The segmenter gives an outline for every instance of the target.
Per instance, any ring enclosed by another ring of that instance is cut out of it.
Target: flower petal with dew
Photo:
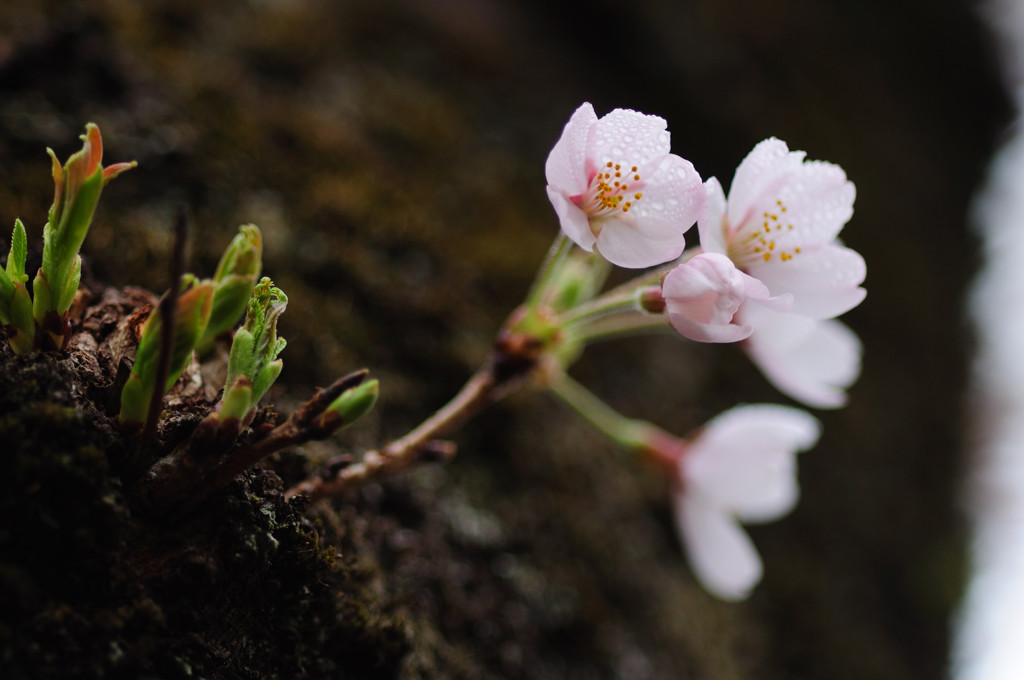
[[[765,522],[777,519],[792,510],[799,496],[796,474],[795,453],[813,447],[821,432],[817,420],[805,412],[782,406],[761,404],[736,407],[716,417],[693,439],[679,461],[680,486],[674,498],[676,524],[695,575],[706,589],[719,598],[732,601],[745,599],[762,577],[763,566],[755,547],[738,522]]]
[[[702,342],[735,342],[747,338],[754,329],[737,321],[737,312],[750,302],[767,304],[782,309],[788,309],[790,302],[789,297],[772,298],[766,286],[758,280],[738,270],[729,258],[719,253],[701,253],[677,266],[665,276],[662,282],[662,293],[669,322],[683,337]]]
[[[804,152],[790,151],[784,141],[770,137],[758,144],[737,168],[727,201],[720,184],[713,178],[707,181],[707,206],[698,226],[703,251],[727,254],[741,270],[762,281],[773,295],[793,294],[793,312],[817,318],[830,318],[840,315],[860,303],[867,293],[860,286],[866,275],[864,260],[858,253],[839,244],[835,239],[854,211],[855,188],[838,165],[819,161],[806,161]]]
[[[670,137],[665,119],[618,108],[598,119],[590,103],[585,103],[573,114],[546,161],[547,192],[565,234],[587,253],[596,250],[613,264],[629,268],[643,268],[663,263],[679,257],[685,247],[684,234],[703,212],[706,194],[698,174],[689,161],[670,153]]]
[[[744,349],[763,374],[777,389],[799,401],[818,408],[838,408],[844,406],[847,400],[846,390],[858,378],[861,368],[862,347],[858,336],[841,322],[829,319],[819,320],[797,314],[749,306],[740,313],[740,321],[752,327],[754,331],[744,344]]]

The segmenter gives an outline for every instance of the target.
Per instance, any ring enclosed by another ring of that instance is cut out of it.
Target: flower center
[[[760,220],[751,218],[732,233],[728,229],[727,218],[723,216],[723,229],[727,232],[728,246],[728,255],[741,270],[748,266],[776,261],[787,262],[802,252],[800,247],[785,248],[786,237],[794,230],[794,225],[786,219],[787,208],[782,200],[777,200],[772,208],[763,212]]]
[[[580,197],[579,205],[587,214],[592,221],[605,219],[622,214],[627,214],[634,205],[643,198],[642,192],[636,190],[642,181],[637,166],[633,165],[628,170],[621,164],[608,161],[602,169],[594,175],[586,193]]]

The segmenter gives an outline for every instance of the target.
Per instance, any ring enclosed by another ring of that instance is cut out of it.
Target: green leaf
[[[27,256],[27,240],[26,231],[24,226],[20,219],[16,219],[12,237],[12,243],[11,248],[6,265],[6,272],[9,278],[13,281],[23,283],[27,282],[28,277],[25,271]]]

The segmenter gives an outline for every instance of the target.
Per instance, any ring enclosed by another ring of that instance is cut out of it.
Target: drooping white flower
[[[840,166],[820,161],[806,161],[804,151],[790,151],[784,141],[770,137],[758,144],[737,168],[727,201],[719,182],[713,178],[707,182],[708,199],[706,211],[698,223],[702,250],[728,255],[741,270],[762,281],[773,295],[793,294],[793,312],[816,318],[833,318],[861,303],[866,293],[860,286],[866,275],[865,261],[857,252],[838,244],[836,237],[852,215],[855,189]]]
[[[806,404],[819,408],[839,408],[847,403],[846,391],[860,374],[862,347],[858,336],[841,322],[831,319],[820,320],[797,314],[748,305],[738,316],[740,322],[754,329],[744,344],[744,349],[763,374],[780,391]]]
[[[766,286],[758,280],[738,270],[727,256],[716,253],[701,253],[677,266],[663,278],[661,290],[669,322],[677,332],[687,338],[702,342],[728,343],[745,339],[751,334],[753,327],[738,320],[738,311],[752,305],[766,305],[783,310],[791,306],[790,296],[772,298]]]
[[[792,510],[799,498],[795,454],[817,443],[820,432],[818,421],[804,411],[776,405],[761,404],[736,407],[716,417],[692,440],[679,460],[679,485],[673,499],[676,525],[693,571],[703,586],[714,595],[724,600],[735,601],[745,599],[762,578],[763,565],[755,546],[739,523],[761,523],[778,519]]]
[[[677,258],[685,247],[683,235],[703,212],[706,194],[699,175],[690,162],[670,153],[670,137],[665,119],[619,108],[598,119],[591,105],[586,102],[574,113],[548,157],[546,165],[547,192],[565,234],[587,253],[596,250],[613,264],[630,268],[650,267]]]

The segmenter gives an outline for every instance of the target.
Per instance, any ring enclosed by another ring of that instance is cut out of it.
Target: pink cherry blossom
[[[806,404],[819,408],[838,408],[844,406],[847,400],[846,389],[858,378],[861,367],[862,345],[854,332],[837,320],[820,320],[793,313],[769,309],[765,307],[746,306],[739,315],[739,322],[753,328],[753,332],[744,345],[744,349],[765,376],[782,392]]]
[[[836,237],[852,215],[855,189],[840,166],[820,161],[806,161],[804,151],[790,151],[784,141],[770,137],[758,144],[737,168],[727,201],[719,182],[713,178],[707,182],[708,199],[706,211],[699,221],[699,232],[703,251],[727,254],[740,269],[763,282],[773,295],[793,294],[793,312],[816,318],[833,318],[861,303],[866,293],[860,286],[866,275],[865,261],[857,252],[838,244]]]
[[[697,255],[676,267],[666,275],[662,282],[662,293],[670,325],[684,337],[697,341],[723,343],[744,340],[754,328],[737,320],[739,310],[751,304],[764,304],[780,309],[787,309],[791,302],[788,296],[772,298],[766,286],[756,279],[738,270],[727,256],[716,253],[706,253]]]
[[[703,212],[706,194],[699,175],[690,162],[670,153],[670,136],[664,119],[624,109],[617,109],[598,119],[590,103],[584,103],[572,116],[548,157],[546,165],[547,192],[565,234],[587,253],[596,250],[613,264],[629,268],[643,268],[663,263],[679,257],[685,246],[683,235]]]
[[[676,524],[695,576],[709,592],[726,601],[744,600],[761,579],[763,572],[762,560],[748,535],[739,523],[761,523],[778,519],[792,510],[799,498],[795,454],[811,447],[817,442],[820,432],[818,421],[804,411],[770,404],[738,406],[711,420],[685,450],[678,463],[679,485],[673,499]]]

